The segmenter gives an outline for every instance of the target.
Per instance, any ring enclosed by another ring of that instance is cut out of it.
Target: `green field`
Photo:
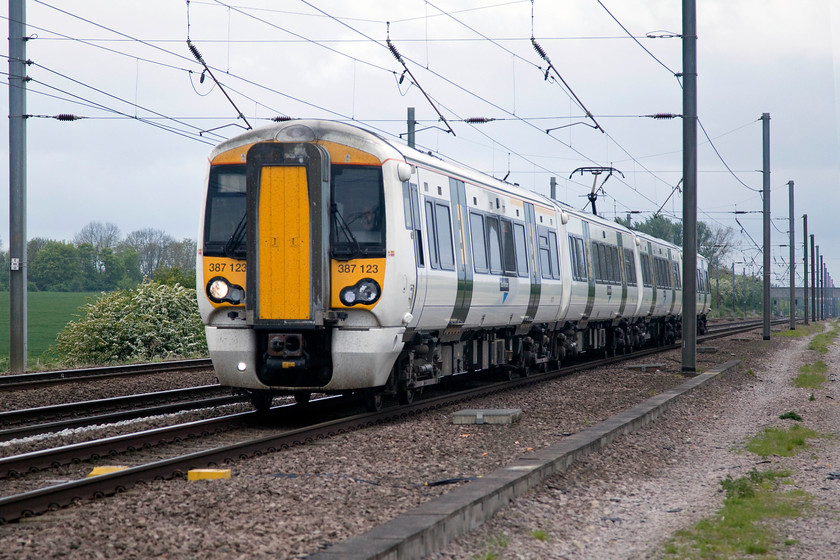
[[[28,369],[35,369],[39,363],[48,363],[57,357],[48,353],[48,349],[55,341],[57,335],[69,321],[76,319],[79,312],[78,308],[85,303],[98,297],[100,293],[29,292],[27,300],[28,308]],[[8,370],[10,346],[9,292],[0,292],[0,371]]]

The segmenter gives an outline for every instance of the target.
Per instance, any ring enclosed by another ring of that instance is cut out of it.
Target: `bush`
[[[119,290],[103,294],[100,298],[79,308],[82,315],[80,319],[69,323],[57,337],[55,349],[63,361],[69,365],[146,361],[156,358],[188,357],[207,354],[206,340],[196,301],[195,291],[176,284],[172,286],[147,281],[131,290]]]

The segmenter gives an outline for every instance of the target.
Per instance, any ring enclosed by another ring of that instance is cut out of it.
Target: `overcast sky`
[[[599,214],[644,220],[660,209],[671,220],[681,220],[682,193],[672,193],[682,176],[682,121],[649,119],[643,115],[682,112],[681,63],[681,3],[677,0],[353,0],[121,1],[27,0],[29,77],[28,118],[28,236],[69,240],[90,221],[113,222],[126,234],[141,228],[162,229],[177,239],[196,237],[207,155],[216,143],[277,116],[347,120],[395,137],[405,132],[406,107],[416,106],[418,146],[547,195],[551,176],[557,177],[559,199],[583,209],[593,177],[569,174],[583,166],[613,166],[625,175],[609,179],[598,202]],[[716,227],[732,227],[742,250],[734,260],[762,262],[754,242],[762,243],[762,143],[761,114],[770,113],[774,284],[787,269],[788,181],[795,180],[797,259],[801,273],[802,213],[836,278],[840,278],[840,143],[838,139],[840,68],[840,5],[828,0],[704,0],[697,5],[699,118],[721,158],[699,130],[698,219]],[[236,119],[237,111],[195,60],[185,44],[188,34],[245,119]],[[0,198],[0,238],[8,248],[8,196]],[[384,43],[389,34],[418,83],[412,81]],[[533,35],[570,90],[564,87],[530,43]],[[45,117],[69,113],[89,118],[69,123]],[[590,111],[604,132],[593,129],[581,106]],[[8,185],[8,158],[2,158],[0,172]],[[463,122],[478,117],[497,120],[483,125]],[[8,87],[0,91],[4,106],[8,107]],[[450,134],[436,111],[440,111],[455,134]],[[0,139],[8,153],[8,133]]]

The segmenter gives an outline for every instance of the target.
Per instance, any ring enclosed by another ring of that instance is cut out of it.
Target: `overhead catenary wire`
[[[320,110],[327,111],[343,119],[360,122],[371,122],[367,120],[358,121],[359,119],[352,118],[335,111],[331,111],[325,107],[319,107],[299,98],[295,98],[283,92],[267,88],[261,84],[257,84],[252,81],[243,80],[250,85],[255,85],[264,88],[264,91],[269,91],[275,94],[281,95],[285,97],[301,103],[305,103],[310,106],[316,107]],[[528,157],[522,155],[515,150],[509,150],[511,151],[519,157],[523,157],[524,161],[528,161]],[[487,138],[495,143],[497,141],[489,134],[482,132]],[[132,38],[131,40],[137,40],[145,44],[152,45],[152,42]],[[228,73],[227,75],[238,80],[244,79],[239,76]],[[578,151],[575,152],[589,161],[593,161],[591,159]],[[235,88],[230,91],[236,92],[239,95],[245,95],[243,91],[239,91]],[[517,117],[517,120],[524,122],[528,122],[528,119]],[[172,55],[171,51],[165,49],[161,49],[161,51]],[[539,169],[550,171],[541,165]],[[309,42],[313,42],[317,44],[317,41],[313,41],[309,40]],[[384,69],[387,71],[394,73],[389,69]],[[266,105],[260,102],[261,106],[268,106]],[[252,96],[247,98],[254,100]],[[510,145],[506,149],[510,149]],[[561,140],[560,142],[566,145]],[[138,57],[132,57],[136,59]]]

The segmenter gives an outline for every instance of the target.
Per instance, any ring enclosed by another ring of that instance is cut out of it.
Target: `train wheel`
[[[375,389],[366,389],[365,392],[365,405],[367,410],[371,412],[377,412],[381,410],[383,403],[383,393]]]
[[[251,403],[258,412],[264,412],[270,409],[273,399],[273,395],[270,391],[258,390],[251,391]]]
[[[416,390],[405,387],[400,387],[397,391],[397,398],[399,403],[405,405],[411,404],[414,400],[416,395]]]
[[[307,391],[298,391],[293,394],[294,399],[297,404],[302,405],[310,403],[311,393]]]

